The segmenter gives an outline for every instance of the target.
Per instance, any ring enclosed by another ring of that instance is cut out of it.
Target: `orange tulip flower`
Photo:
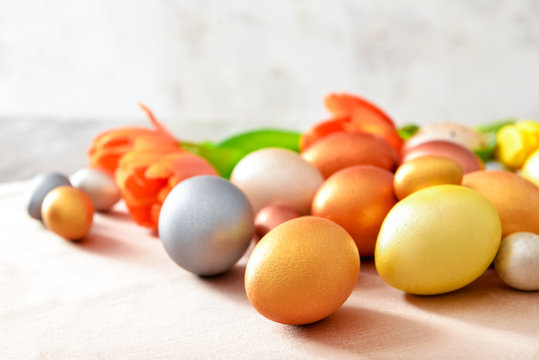
[[[347,94],[329,94],[325,100],[325,105],[334,117],[328,120],[316,124],[301,136],[300,143],[301,150],[305,150],[313,143],[323,137],[332,133],[341,131],[352,132],[364,132],[379,136],[388,142],[399,154],[403,145],[403,140],[399,135],[393,121],[380,109],[368,101],[356,96]]]
[[[179,182],[190,177],[200,175],[217,175],[216,171],[205,159],[184,150],[179,147],[180,142],[171,135],[155,118],[149,109],[142,105],[141,106],[148,114],[155,129],[150,129],[135,127],[116,129],[104,132],[93,139],[88,153],[90,160],[90,166],[99,167],[115,174],[115,179],[131,216],[137,224],[153,229],[157,229],[159,215],[162,204],[171,189]]]

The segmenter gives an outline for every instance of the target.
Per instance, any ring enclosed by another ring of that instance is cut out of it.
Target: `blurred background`
[[[194,141],[205,139],[218,140],[239,131],[262,127],[276,127],[303,130],[328,116],[322,100],[328,92],[349,92],[363,96],[382,107],[399,125],[454,121],[470,124],[484,123],[507,117],[539,119],[539,2],[535,0],[380,1],[354,0],[324,1],[276,0],[272,1],[162,0],[96,0],[87,2],[64,0],[0,0],[0,182],[28,178],[40,171],[72,172],[86,164],[85,150],[91,138],[100,131],[116,126],[147,123],[145,115],[136,104],[141,101],[148,105],[162,122],[179,138]]]

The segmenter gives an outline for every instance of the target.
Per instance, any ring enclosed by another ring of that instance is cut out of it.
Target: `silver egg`
[[[96,211],[109,211],[120,199],[120,191],[112,177],[100,170],[91,168],[83,168],[73,174],[70,179],[73,186],[85,192],[90,198]]]
[[[230,269],[241,257],[247,249],[254,233],[254,214],[249,201],[242,191],[230,182],[222,178],[214,176],[196,176],[183,181],[174,187],[168,195],[162,206],[158,223],[159,236],[166,251],[173,261],[183,268],[198,275],[205,276],[217,275]]]
[[[60,186],[71,185],[69,179],[64,175],[57,173],[41,173],[32,178],[28,186],[25,198],[25,206],[29,215],[33,218],[39,220],[43,219],[41,209],[44,198],[50,191]]]
[[[508,285],[517,289],[530,291],[539,290],[539,235],[528,232],[517,232],[506,237],[501,243],[500,248],[494,262],[495,270],[502,280]]]

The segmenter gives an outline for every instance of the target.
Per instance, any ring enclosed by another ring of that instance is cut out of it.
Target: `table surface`
[[[229,272],[213,278],[200,278],[181,269],[168,258],[158,238],[132,223],[120,204],[109,214],[96,214],[90,236],[80,243],[69,242],[46,230],[41,224],[26,215],[23,204],[23,194],[27,182],[0,183],[0,359],[53,358],[80,359],[97,358],[162,359],[175,358],[198,359],[262,359],[455,358],[524,359],[539,358],[539,293],[515,291],[504,286],[491,268],[472,284],[456,292],[437,296],[412,296],[390,287],[377,276],[372,260],[363,260],[357,286],[348,300],[337,312],[322,321],[304,326],[285,326],[265,319],[250,306],[244,290],[243,280],[246,256]]]

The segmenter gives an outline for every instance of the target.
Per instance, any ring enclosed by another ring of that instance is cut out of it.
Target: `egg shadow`
[[[206,286],[212,290],[243,304],[248,306],[249,302],[245,291],[244,280],[246,265],[243,263],[239,263],[224,273],[212,276],[199,276],[200,282],[201,284]]]
[[[336,312],[328,317],[315,323],[299,326],[294,326],[287,329],[290,335],[299,337],[303,339],[334,348],[339,348],[355,354],[376,357],[382,357],[392,351],[400,351],[417,349],[423,343],[427,343],[444,336],[439,330],[419,322],[397,315],[364,308],[359,308],[345,305]]]
[[[539,292],[534,293],[517,291],[506,286],[498,276],[493,269],[488,269],[482,276],[464,288],[445,294],[427,296],[407,294],[403,295],[405,300],[411,305],[436,314],[491,328],[497,328],[501,330],[531,335],[539,319],[539,312],[531,310],[539,301]]]

